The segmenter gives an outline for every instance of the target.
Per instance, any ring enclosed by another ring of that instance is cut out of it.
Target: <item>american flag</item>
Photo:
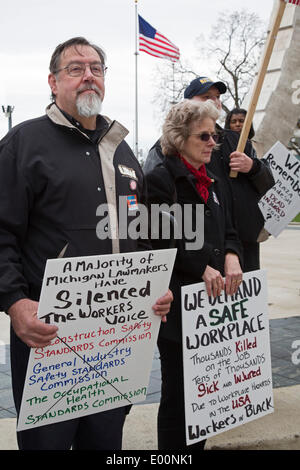
[[[176,46],[163,35],[154,28],[139,15],[138,14],[139,24],[139,50],[147,53],[151,55],[156,57],[168,59],[174,62],[178,61],[180,56],[179,48]]]
[[[300,5],[300,0],[282,0],[286,3],[288,3],[296,5]]]

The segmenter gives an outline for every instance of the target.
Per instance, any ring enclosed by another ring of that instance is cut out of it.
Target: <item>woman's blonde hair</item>
[[[191,124],[196,121],[200,122],[206,118],[210,118],[214,121],[217,120],[220,114],[213,101],[209,100],[205,101],[191,100],[186,99],[172,107],[168,113],[162,128],[162,136],[160,140],[162,151],[164,155],[173,155],[180,152],[191,131]]]

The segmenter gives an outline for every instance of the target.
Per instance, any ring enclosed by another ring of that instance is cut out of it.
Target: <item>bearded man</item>
[[[0,141],[0,309],[8,314],[11,320],[11,359],[13,392],[16,409],[19,414],[30,348],[40,348],[48,346],[57,334],[57,327],[43,322],[37,318],[38,303],[46,261],[51,258],[85,256],[151,249],[148,240],[118,239],[119,226],[117,203],[119,197],[134,196],[137,203],[145,203],[144,177],[138,162],[124,139],[128,132],[122,125],[99,114],[105,92],[105,55],[101,48],[88,42],[85,38],[77,37],[60,44],[52,55],[48,80],[52,93],[53,102],[48,107],[44,116],[18,124]],[[69,449],[112,450],[121,449],[123,426],[127,409],[121,407],[107,411],[22,431],[17,433],[19,448],[23,450],[65,450]],[[97,208],[102,204],[112,207],[109,213],[109,226],[104,226],[107,236],[99,235],[96,229],[98,223]],[[169,291],[154,304],[154,312],[162,317],[163,322],[169,310],[173,294]],[[124,168],[129,170],[125,175]]]

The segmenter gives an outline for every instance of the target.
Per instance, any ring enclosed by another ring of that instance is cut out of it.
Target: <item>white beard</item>
[[[94,93],[91,93],[87,94],[79,94],[76,101],[76,105],[78,113],[81,116],[89,118],[89,117],[97,115],[100,113],[102,106],[102,100],[98,94]]]

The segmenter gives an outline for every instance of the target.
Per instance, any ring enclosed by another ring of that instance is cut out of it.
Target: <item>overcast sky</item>
[[[49,71],[49,62],[53,51],[58,44],[74,36],[84,36],[89,40],[103,47],[107,55],[106,94],[103,107],[103,113],[125,125],[130,132],[127,142],[132,146],[134,142],[135,100],[135,0],[8,0],[1,2],[0,53],[1,70],[0,83],[0,105],[14,105],[13,125],[28,119],[42,115],[50,100],[50,94],[47,79]],[[179,47],[182,57],[196,64],[195,38],[201,34],[209,36],[212,25],[216,23],[219,12],[226,10],[230,12],[244,8],[248,11],[257,13],[267,24],[273,7],[273,0],[211,0],[207,2],[203,0],[138,0],[138,13],[155,28]],[[161,133],[154,116],[156,109],[152,101],[155,90],[153,84],[154,69],[162,60],[141,52],[138,57],[139,117],[139,147],[148,150]],[[8,123],[1,109],[0,114],[0,138],[7,132]],[[203,75],[210,73],[203,68]],[[199,60],[196,67],[199,71]]]

